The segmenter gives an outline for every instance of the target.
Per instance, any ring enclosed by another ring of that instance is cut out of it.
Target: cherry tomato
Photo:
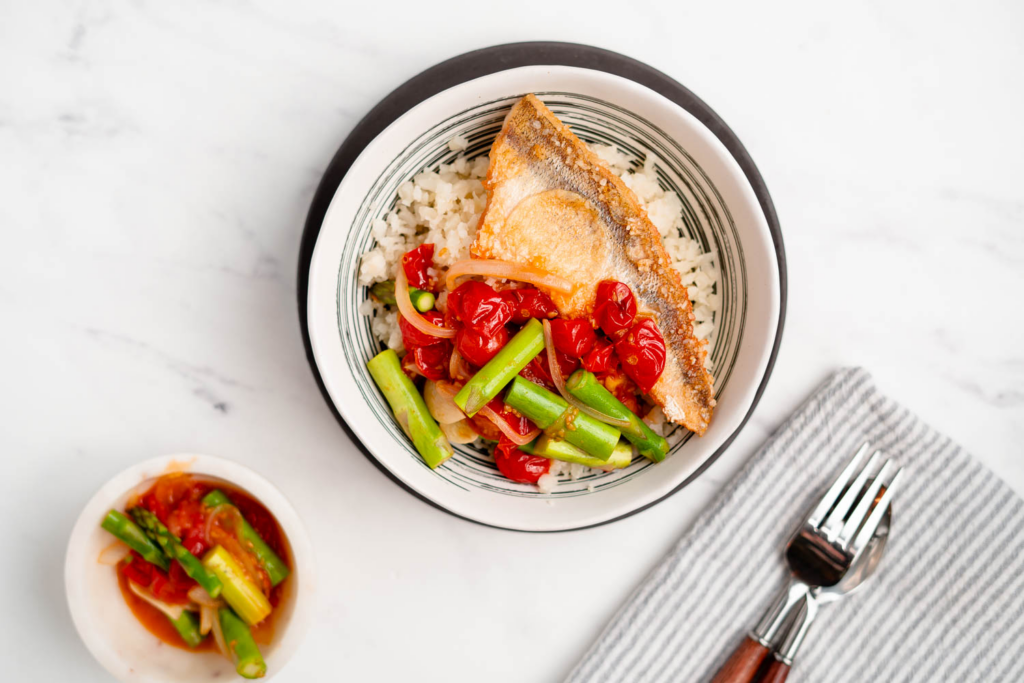
[[[520,374],[528,380],[553,388],[554,384],[549,369],[547,353],[546,348],[528,364]],[[556,355],[563,378],[567,379],[578,366],[578,360],[561,352],[556,349]]]
[[[168,507],[157,498],[154,491],[151,491],[142,497],[141,504],[142,506],[157,516],[162,522],[168,518],[169,511]]]
[[[540,477],[549,471],[551,460],[544,458],[530,455],[519,450],[517,446],[503,434],[498,445],[495,449],[494,458],[499,471],[510,480],[523,483],[536,483]]]
[[[584,368],[589,371],[596,374],[605,372],[617,365],[618,360],[614,353],[614,345],[604,337],[601,337],[596,339],[592,349],[587,354],[582,357],[581,362]]]
[[[124,563],[122,567],[122,572],[128,580],[142,587],[147,587],[153,582],[153,575],[156,568],[141,557],[134,549],[130,554],[130,560]]]
[[[399,313],[399,326],[406,348],[409,349],[434,345],[441,344],[447,341],[445,338],[435,336],[424,333],[417,329]],[[433,324],[441,326],[445,324],[444,317],[439,313],[435,311],[428,311],[422,315],[427,320]]]
[[[172,561],[166,582],[160,582],[163,577],[159,572],[153,584],[152,590],[157,597],[169,603],[189,603],[188,591],[198,583],[188,575],[177,561]]]
[[[615,339],[625,330],[629,329],[633,322],[637,311],[636,301],[629,287],[623,283],[610,280],[600,282],[597,288],[596,301],[594,316],[600,328],[609,336]]]
[[[451,315],[465,326],[483,335],[490,336],[496,334],[498,329],[503,327],[512,319],[512,309],[509,301],[484,282],[468,281],[449,293],[446,306]]]
[[[204,506],[200,500],[190,500],[182,501],[168,514],[166,524],[171,533],[180,538],[184,537],[193,529],[203,530],[205,519]]]
[[[413,348],[407,355],[412,357],[412,361],[417,369],[428,379],[436,381],[447,378],[452,345],[446,340],[441,340],[445,343]]]
[[[182,539],[182,545],[193,555],[201,558],[205,553],[208,548],[205,538],[205,533],[204,528],[200,526],[189,531]]]
[[[496,398],[490,401],[487,405],[496,413],[519,435],[526,436],[536,429],[536,425],[532,421],[508,407],[500,400],[500,399]]]
[[[555,319],[550,321],[553,342],[556,350],[571,357],[578,358],[583,356],[593,347],[596,336],[588,321],[577,319]]]
[[[509,334],[505,327],[499,327],[493,335],[484,335],[469,328],[464,328],[459,331],[455,339],[455,345],[460,354],[473,365],[481,367],[494,357],[508,341]]]
[[[653,320],[647,318],[637,323],[620,339],[615,344],[616,353],[621,360],[623,370],[639,387],[642,393],[647,394],[657,381],[664,369],[666,358],[666,347],[662,336]]]
[[[543,319],[550,319],[557,316],[557,310],[552,300],[548,295],[533,287],[505,290],[500,293],[512,307],[512,323],[523,324],[532,318]]]
[[[502,436],[501,432],[498,428],[491,420],[479,413],[469,418],[470,426],[480,437],[489,441],[499,441]]]
[[[637,397],[639,390],[636,384],[619,368],[613,368],[597,376],[605,387],[611,393],[632,412],[639,414],[640,405]]]
[[[434,291],[435,285],[427,270],[433,266],[434,245],[430,243],[425,243],[403,255],[402,260],[402,266],[410,286],[423,290]]]

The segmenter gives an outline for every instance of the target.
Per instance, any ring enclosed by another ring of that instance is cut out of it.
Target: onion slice
[[[242,525],[242,519],[240,511],[234,505],[228,504],[222,504],[211,509],[207,515],[204,527],[204,536],[209,545],[214,545],[212,531],[215,524],[223,517],[230,519],[229,526],[224,528],[237,537],[238,531]]]
[[[466,444],[475,441],[478,435],[472,428],[468,420],[464,419],[453,423],[440,423],[440,428],[448,439],[450,443],[459,444]]]
[[[110,566],[117,566],[130,552],[130,548],[125,544],[118,540],[105,547],[101,552],[97,560],[99,564]]]
[[[541,433],[541,429],[535,429],[526,435],[520,435],[495,411],[487,405],[480,409],[479,413],[484,416],[489,420],[508,438],[518,446],[525,445],[529,443]]]
[[[212,598],[205,589],[197,585],[189,589],[187,594],[188,598],[202,607],[216,608],[224,605],[223,600]]]
[[[567,403],[581,412],[601,422],[620,429],[628,428],[630,424],[629,420],[618,419],[603,413],[583,403],[568,392],[559,365],[554,344],[550,320],[542,320],[544,334],[545,346],[547,353],[550,374],[558,392]]]
[[[457,348],[453,348],[450,359],[449,370],[449,374],[453,380],[460,380],[467,381],[472,378],[473,374],[468,364],[458,351]]]
[[[173,620],[180,618],[185,608],[180,605],[172,605],[159,600],[150,594],[147,590],[143,590],[132,581],[128,581],[129,588],[134,594]]]
[[[204,635],[208,634],[212,628],[214,621],[218,621],[218,615],[217,610],[218,609],[204,605],[200,605],[200,633]]]
[[[436,325],[430,322],[419,313],[412,304],[408,289],[408,281],[403,267],[399,265],[395,288],[395,297],[400,314],[415,328],[422,333],[432,336],[449,339],[455,337],[456,330]]]
[[[466,259],[453,264],[448,270],[446,276],[446,286],[448,290],[454,290],[456,281],[460,277],[470,275],[488,276],[524,282],[566,294],[572,293],[574,286],[572,282],[565,278],[533,266],[500,260],[488,259]]]
[[[231,661],[233,661],[232,657],[228,649],[223,633],[219,617],[219,613],[215,613],[213,616],[212,630],[217,647],[221,654]]]
[[[464,420],[466,416],[453,401],[454,394],[442,390],[442,386],[448,386],[447,382],[436,382],[428,380],[425,384],[423,392],[425,402],[431,415],[442,425],[451,424]]]

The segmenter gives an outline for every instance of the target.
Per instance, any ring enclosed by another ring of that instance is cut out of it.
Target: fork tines
[[[819,529],[829,542],[845,552],[856,555],[865,547],[881,523],[899,481],[902,470],[894,461],[885,459],[881,451],[875,451],[865,464],[860,465],[871,446],[865,441],[815,508],[808,521],[811,526]]]

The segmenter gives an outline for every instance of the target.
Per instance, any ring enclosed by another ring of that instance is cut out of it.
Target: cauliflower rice
[[[436,170],[425,170],[399,186],[396,206],[386,216],[373,222],[371,232],[376,246],[362,255],[358,277],[359,284],[365,286],[395,278],[403,254],[427,241],[435,245],[434,262],[442,269],[469,257],[478,222],[486,204],[486,193],[483,184],[489,165],[489,157],[483,156],[470,160],[461,155],[450,164],[440,164]],[[717,290],[719,264],[716,252],[702,253],[699,243],[683,235],[682,200],[676,193],[661,188],[656,173],[658,158],[647,152],[642,166],[635,168],[627,156],[613,146],[590,144],[590,148],[634,192],[661,236],[673,266],[679,273],[693,306],[695,337],[708,340],[707,366],[710,370],[710,359],[716,336],[717,313],[720,309],[721,295]],[[360,305],[360,313],[371,317],[371,329],[377,340],[400,353],[404,349],[396,310],[367,298]],[[589,472],[589,467],[552,460],[551,472],[537,483],[542,492],[550,491],[561,476],[575,479]],[[662,432],[665,423],[659,409],[647,418],[656,432]],[[447,143],[451,151],[459,152],[467,149],[467,141],[459,135]]]

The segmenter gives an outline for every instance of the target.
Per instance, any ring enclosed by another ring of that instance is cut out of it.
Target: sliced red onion
[[[449,394],[443,391],[441,387],[444,382],[435,382],[429,380],[425,383],[423,393],[425,402],[431,415],[442,425],[457,423],[465,419],[465,415],[454,402],[454,393]],[[463,441],[457,443],[467,443]]]
[[[439,424],[440,428],[447,438],[450,443],[459,444],[466,444],[475,441],[478,435],[472,428],[467,420],[464,419],[459,421],[451,423],[443,423]]]
[[[400,314],[414,327],[419,331],[427,335],[449,339],[455,337],[456,330],[435,325],[422,316],[413,305],[408,290],[408,280],[403,267],[399,265],[395,286],[395,296]]]
[[[448,290],[453,290],[459,277],[470,275],[487,276],[530,283],[542,287],[564,294],[571,294],[574,288],[572,282],[567,279],[544,270],[533,266],[492,259],[466,259],[453,264],[448,270],[446,276],[446,286]]]
[[[460,380],[467,381],[472,378],[473,374],[468,364],[458,351],[457,348],[453,348],[450,359],[449,374],[453,380]]]
[[[535,429],[525,436],[519,434],[495,411],[487,405],[480,409],[479,413],[484,416],[489,420],[508,438],[518,446],[525,445],[529,443],[541,433],[541,429]]]

